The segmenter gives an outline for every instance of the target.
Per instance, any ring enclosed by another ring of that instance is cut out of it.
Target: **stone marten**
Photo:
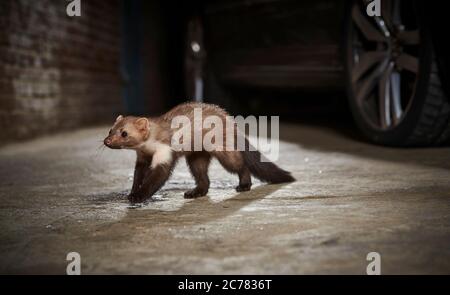
[[[184,198],[195,198],[207,195],[210,183],[208,176],[208,168],[211,158],[215,157],[227,171],[238,174],[239,184],[236,188],[237,192],[248,191],[251,187],[251,174],[262,181],[275,184],[296,181],[289,172],[283,170],[270,161],[261,161],[262,154],[255,149],[251,150],[247,138],[245,138],[246,150],[230,149],[224,148],[226,136],[230,134],[229,130],[222,132],[223,145],[208,150],[202,147],[193,151],[174,149],[172,137],[177,130],[172,127],[173,119],[180,116],[188,117],[193,123],[195,110],[201,110],[203,121],[209,116],[216,116],[225,123],[226,117],[230,118],[224,110],[215,105],[191,102],[179,105],[161,116],[154,118],[127,116],[118,116],[108,135],[103,141],[106,146],[113,149],[131,149],[136,151],[137,157],[132,188],[128,198],[133,203],[138,203],[147,200],[161,188],[170,176],[178,159],[185,156],[188,167],[195,180],[196,187],[184,193]],[[193,128],[190,138],[185,139],[192,141],[199,132],[202,139],[209,129],[202,126],[198,132]],[[237,126],[233,122],[231,136],[237,136]]]

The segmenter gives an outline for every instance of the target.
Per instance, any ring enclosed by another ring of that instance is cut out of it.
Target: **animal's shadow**
[[[163,189],[155,196],[144,203],[134,205],[130,204],[126,197],[129,191],[116,192],[101,196],[97,196],[90,201],[94,204],[98,204],[102,202],[118,202],[123,205],[127,205],[126,215],[117,222],[131,225],[135,221],[139,221],[140,224],[147,224],[152,225],[172,223],[181,224],[181,223],[200,224],[223,218],[231,214],[252,203],[267,197],[288,184],[280,184],[274,185],[262,184],[247,192],[238,193],[221,201],[213,201],[207,196],[189,200],[183,199],[182,189],[177,189],[177,195],[179,190],[179,196],[174,196],[173,190]],[[158,204],[160,202],[176,202],[181,205],[173,210],[162,210]],[[170,193],[171,197],[167,197]],[[231,189],[227,187],[226,190]]]

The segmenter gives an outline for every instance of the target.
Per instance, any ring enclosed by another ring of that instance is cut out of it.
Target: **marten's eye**
[[[121,136],[125,138],[126,136],[127,138],[127,134],[128,135],[126,131],[123,131],[121,134]]]
[[[112,129],[109,130],[109,135],[113,134],[112,133]]]

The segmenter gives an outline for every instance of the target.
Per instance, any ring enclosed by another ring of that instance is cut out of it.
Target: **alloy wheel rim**
[[[355,2],[352,8],[351,69],[351,80],[352,88],[358,109],[364,120],[375,129],[385,131],[396,127],[401,123],[408,111],[415,94],[419,70],[420,34],[414,8],[413,1],[389,0],[381,0],[381,17],[371,17],[366,14],[366,5],[368,1],[361,1]]]

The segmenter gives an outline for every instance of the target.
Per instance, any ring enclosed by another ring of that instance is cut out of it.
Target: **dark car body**
[[[296,88],[322,90],[330,90],[342,86],[343,68],[340,47],[342,36],[344,5],[344,1],[319,0],[315,1],[290,1],[286,0],[270,1],[263,0],[245,1],[233,0],[231,1],[209,1],[204,4],[203,15],[206,47],[209,57],[208,62],[212,63],[220,80],[227,84],[257,87]]]
[[[450,72],[450,53],[445,30],[447,26],[445,1],[402,0],[216,0],[195,2],[188,26],[185,66],[187,96],[232,107],[232,101],[239,100],[238,110],[249,95],[238,97],[230,92],[234,89],[252,89],[268,93],[278,90],[327,93],[339,91],[346,94],[353,117],[362,132],[370,141],[386,145],[403,146],[441,145],[450,142],[450,102],[449,98]],[[368,12],[370,4],[375,2],[380,3],[380,15],[373,15]]]
[[[198,5],[204,29],[204,40],[208,57],[208,62],[212,64],[220,80],[226,84],[255,87],[296,88],[305,90],[330,91],[344,88],[344,63],[342,50],[346,12],[346,7],[351,1],[345,0],[217,0],[215,1],[200,1]],[[441,16],[445,11],[443,1],[433,1],[426,10],[430,20],[438,29],[446,19]],[[440,46],[440,66],[448,66],[450,56],[445,36],[434,33],[433,37]]]

